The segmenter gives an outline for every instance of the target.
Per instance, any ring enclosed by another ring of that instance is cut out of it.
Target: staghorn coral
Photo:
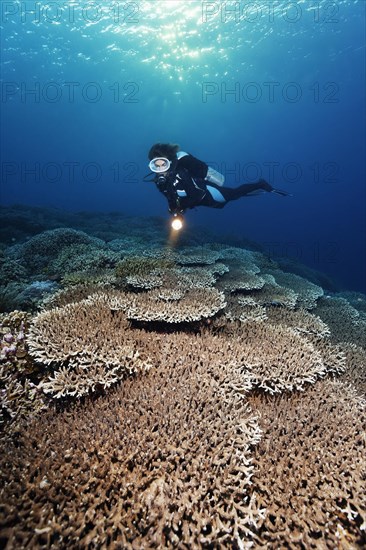
[[[230,296],[227,300],[227,306],[225,310],[225,314],[228,319],[232,321],[237,320],[242,322],[255,321],[262,321],[267,319],[266,308],[259,305],[257,303],[254,299],[249,296],[236,295]]]
[[[194,247],[185,247],[179,250],[176,254],[176,262],[181,265],[192,265],[190,264],[205,265],[214,264],[220,256],[219,253],[206,247],[202,246],[200,247],[196,246]]]
[[[20,421],[24,419],[30,419],[45,408],[45,404],[35,384],[32,380],[36,370],[28,354],[25,341],[31,315],[21,311],[14,311],[8,314],[0,314],[0,331],[1,343],[0,366],[0,425],[9,432],[16,430]]]
[[[265,279],[260,276],[256,272],[243,269],[236,267],[231,267],[229,272],[223,276],[219,282],[218,287],[226,292],[244,291],[248,291],[262,289],[265,284]]]
[[[64,274],[64,277],[81,271],[91,275],[93,272],[97,275],[101,270],[114,267],[120,259],[120,255],[117,253],[102,247],[104,245],[86,244],[75,244],[64,246],[55,258],[51,259],[47,267],[47,273],[54,275]]]
[[[363,348],[354,344],[345,342],[339,345],[345,355],[345,362],[346,364],[344,372],[339,379],[348,384],[352,384],[356,389],[360,395],[366,398],[366,350]]]
[[[117,310],[122,309],[128,319],[138,321],[156,321],[168,323],[178,323],[198,321],[212,317],[225,307],[226,304],[224,295],[216,289],[212,288],[194,288],[188,290],[179,300],[169,301],[161,297],[161,289],[156,289],[142,293],[137,294],[119,293],[112,295],[108,298],[111,308]]]
[[[251,449],[260,439],[257,417],[247,406],[245,395],[250,385],[232,365],[202,364],[200,349],[197,353],[196,346],[182,347],[182,355],[173,353],[182,340],[176,335],[161,335],[159,348],[165,348],[159,369],[154,369],[142,377],[128,379],[108,395],[58,414],[50,412],[19,433],[17,443],[7,441],[1,458],[1,473],[2,499],[7,505],[0,513],[8,546],[29,547],[62,545],[68,548],[110,547],[133,548],[166,548],[249,547],[265,518],[265,510],[259,504],[250,484],[252,474]]]
[[[289,309],[294,309],[297,303],[298,295],[291,289],[278,285],[275,281],[273,276],[266,274],[262,274],[261,278],[265,280],[265,285],[259,289],[251,292],[251,296],[259,306],[283,306]]]
[[[156,294],[158,299],[160,300],[167,301],[172,301],[179,300],[184,297],[185,293],[185,289],[184,291],[183,288],[170,289],[168,288],[164,288],[159,290]]]
[[[344,291],[336,293],[335,297],[339,298],[345,298],[350,305],[361,313],[366,314],[366,295],[360,292],[350,291]]]
[[[22,421],[28,422],[41,412],[47,409],[47,407],[37,386],[27,378],[19,378],[10,367],[9,364],[0,365],[0,430],[3,426],[7,433],[13,433],[18,430]]]
[[[307,335],[314,335],[320,338],[330,337],[330,330],[327,324],[322,321],[318,316],[311,313],[305,309],[290,310],[276,307],[267,307],[267,316],[271,324],[278,324],[292,328],[300,334]]]
[[[85,300],[48,311],[41,312],[33,320],[28,332],[27,339],[30,355],[37,361],[47,366],[57,367],[62,366],[67,368],[57,372],[45,382],[39,385],[46,392],[54,393],[56,398],[66,395],[83,395],[90,390],[94,391],[97,386],[109,387],[111,380],[118,381],[116,374],[122,375],[151,367],[150,361],[142,349],[143,344],[129,328],[129,324],[122,312],[112,312],[103,296],[94,295],[92,299]]]
[[[346,355],[343,350],[342,346],[338,344],[332,344],[328,338],[323,338],[312,335],[308,335],[308,339],[313,345],[316,350],[320,353],[322,360],[324,366],[326,370],[326,373],[330,373],[338,375],[344,372],[346,368]]]
[[[261,389],[272,394],[285,391],[304,390],[308,384],[312,384],[327,372],[321,355],[311,343],[292,329],[268,324],[264,322],[247,322],[236,328],[235,335],[242,340],[242,356],[245,363],[252,371],[254,378],[254,383]]]
[[[316,307],[318,299],[324,295],[323,289],[319,286],[299,276],[292,273],[284,272],[278,269],[278,270],[270,270],[266,271],[273,276],[277,284],[291,290],[297,294],[297,306],[307,309],[312,309]]]
[[[210,272],[215,275],[221,276],[230,271],[229,267],[225,264],[218,262],[214,263],[216,264],[211,264],[207,266],[205,266],[205,270]]]
[[[48,296],[42,301],[42,310],[48,310],[62,307],[75,302],[79,302],[86,299],[91,295],[110,288],[110,284],[107,279],[107,282],[103,282],[91,283],[87,282],[83,283],[78,282],[78,283],[59,290],[50,296]]]
[[[160,274],[154,273],[150,273],[146,275],[132,275],[126,276],[125,280],[129,286],[138,289],[143,289],[148,290],[159,287],[163,285],[163,279]]]
[[[41,381],[37,388],[42,390],[47,394],[51,394],[53,398],[57,399],[68,396],[75,397],[82,397],[90,392],[94,392],[99,387],[105,389],[118,382],[121,378],[120,367],[116,366],[111,368],[104,365],[91,365],[87,370],[76,365],[74,368],[66,367],[62,367],[57,371],[46,381]]]
[[[131,256],[122,259],[116,266],[115,273],[117,277],[123,280],[127,278],[147,278],[159,270],[164,270],[174,268],[174,261],[168,256],[155,257]]]
[[[254,451],[255,472],[253,479],[253,486],[260,504],[268,510],[263,523],[257,533],[259,537],[258,548],[304,548],[309,549],[330,548],[363,548],[366,541],[366,494],[364,488],[364,481],[366,473],[366,441],[364,435],[366,416],[365,402],[360,400],[352,389],[337,381],[323,380],[308,388],[306,392],[272,397],[259,395],[248,398],[251,404],[260,414],[260,424],[264,432],[261,442]]]
[[[292,310],[284,310],[283,308],[269,307],[267,310],[268,319],[271,324],[290,327],[301,335],[304,335],[312,343],[314,347],[320,354],[327,373],[342,374],[346,367],[346,357],[341,346],[332,344],[330,338],[330,328],[317,316],[304,309]]]
[[[362,317],[359,311],[352,306],[346,299],[337,297],[325,297],[319,301],[315,312],[329,327],[331,331],[331,338],[334,343],[343,342],[348,342],[353,343],[366,349],[366,322]]]
[[[47,268],[47,266],[61,254],[63,249],[71,246],[84,245],[90,245],[95,249],[105,249],[105,244],[102,240],[91,237],[82,231],[66,228],[56,229],[45,231],[33,237],[23,244],[14,246],[8,249],[10,255],[20,262],[28,271],[38,273]]]
[[[179,285],[185,288],[209,288],[213,286],[216,281],[215,272],[213,269],[209,269],[205,266],[206,267],[183,267],[176,270],[177,278]],[[219,265],[217,273],[221,271],[221,267]]]
[[[61,278],[61,284],[66,288],[74,286],[90,286],[95,285],[104,286],[111,285],[116,283],[116,277],[114,273],[109,269],[91,269],[93,270],[80,271],[76,271],[69,273],[64,274]]]

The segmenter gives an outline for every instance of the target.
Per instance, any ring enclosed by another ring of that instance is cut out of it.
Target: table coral
[[[254,450],[256,467],[253,482],[261,502],[268,509],[265,520],[259,531],[260,547],[273,548],[364,548],[366,540],[366,494],[364,488],[366,469],[366,441],[364,435],[366,420],[365,402],[359,399],[352,388],[336,381],[323,380],[308,388],[306,392],[273,397],[259,395],[250,398],[250,404],[261,413],[261,426],[265,433],[258,447]]]
[[[247,405],[245,395],[251,385],[233,365],[201,363],[202,356],[193,347],[179,355],[172,353],[181,339],[174,335],[161,337],[160,347],[171,348],[172,354],[162,354],[160,367],[139,378],[129,379],[106,397],[91,401],[60,414],[46,413],[41,421],[19,432],[17,448],[9,441],[1,458],[2,492],[7,507],[0,512],[9,546],[30,547],[61,544],[70,548],[114,545],[126,548],[166,548],[176,546],[199,549],[211,546],[242,547],[256,538],[255,532],[263,522],[265,511],[257,501],[251,487],[252,470],[251,449],[260,440],[257,417]]]

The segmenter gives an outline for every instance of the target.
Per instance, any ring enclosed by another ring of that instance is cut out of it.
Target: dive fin
[[[271,191],[273,193],[283,196],[293,196],[292,194],[282,190],[273,188]]]

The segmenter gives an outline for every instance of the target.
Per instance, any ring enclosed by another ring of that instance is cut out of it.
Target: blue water
[[[299,261],[334,278],[341,287],[366,292],[365,227],[365,2],[352,0],[207,2],[166,0],[130,2],[9,2],[1,2],[2,50],[1,70],[2,100],[2,165],[1,204],[49,205],[70,210],[117,211],[136,216],[168,216],[164,197],[150,184],[141,182],[147,171],[147,151],[155,141],[174,142],[226,174],[228,185],[234,186],[263,177],[294,195],[286,198],[273,195],[246,198],[228,205],[222,211],[199,208],[187,213],[187,224],[259,242],[273,258],[283,256]]]

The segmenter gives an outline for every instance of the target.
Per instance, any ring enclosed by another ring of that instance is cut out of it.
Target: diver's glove
[[[173,208],[169,208],[169,213],[175,216],[178,215],[183,215],[185,211],[186,210],[179,208],[175,207]]]
[[[181,207],[180,200],[178,196],[175,196],[173,201],[169,201],[169,210],[170,214],[176,215],[177,214],[183,214],[185,210]]]

